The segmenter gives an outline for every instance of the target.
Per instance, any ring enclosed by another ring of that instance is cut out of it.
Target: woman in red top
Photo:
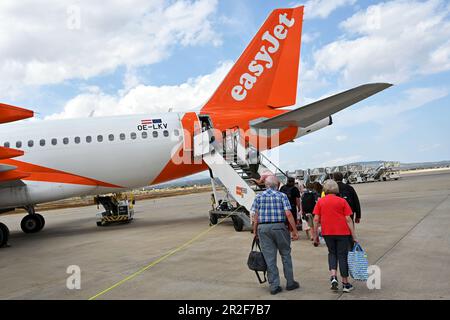
[[[338,263],[342,280],[344,293],[353,290],[353,286],[348,281],[348,268],[347,257],[351,239],[355,242],[357,241],[352,222],[351,217],[353,213],[346,200],[337,196],[339,188],[336,182],[332,180],[326,180],[323,186],[325,197],[319,199],[313,211],[314,216],[314,234],[318,235],[318,228],[319,224],[321,225],[322,233],[329,251],[328,257],[329,267],[331,274],[331,290],[338,291],[337,269]],[[316,236],[315,242],[318,243],[318,236]]]

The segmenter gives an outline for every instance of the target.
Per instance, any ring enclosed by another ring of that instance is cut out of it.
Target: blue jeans
[[[284,275],[288,286],[294,284],[293,268],[291,256],[291,237],[286,225],[283,223],[276,223],[272,224],[258,224],[258,235],[262,252],[267,265],[267,274],[271,290],[273,290],[280,286],[280,279],[277,264],[277,250],[280,253],[283,265]]]

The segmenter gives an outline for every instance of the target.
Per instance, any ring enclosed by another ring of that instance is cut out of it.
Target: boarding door
[[[246,157],[245,145],[243,140],[241,136],[239,127],[235,126],[235,127],[228,129],[223,132],[223,146],[224,158],[228,161],[236,162],[241,161],[245,161]]]

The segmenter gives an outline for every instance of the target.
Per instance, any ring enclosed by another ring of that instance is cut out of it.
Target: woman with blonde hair
[[[319,199],[313,211],[314,217],[314,233],[316,236],[315,244],[319,242],[318,236],[318,227],[321,226],[323,236],[328,248],[328,258],[329,268],[331,275],[331,290],[338,291],[337,267],[339,266],[340,273],[342,278],[343,292],[349,292],[353,290],[353,286],[348,281],[348,268],[347,257],[351,238],[355,243],[357,240],[351,218],[353,213],[346,200],[337,196],[339,192],[339,188],[336,182],[332,180],[326,180],[323,185],[324,197]]]

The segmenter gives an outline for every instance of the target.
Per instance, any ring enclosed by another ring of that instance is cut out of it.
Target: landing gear
[[[7,226],[2,223],[0,223],[0,248],[6,246],[8,242],[9,236],[9,230],[7,227]]]
[[[21,223],[21,227],[24,233],[35,233],[41,231],[45,225],[45,220],[43,216],[39,214],[35,213],[34,207],[30,206],[28,206],[24,208],[27,210],[29,214],[22,219]]]

